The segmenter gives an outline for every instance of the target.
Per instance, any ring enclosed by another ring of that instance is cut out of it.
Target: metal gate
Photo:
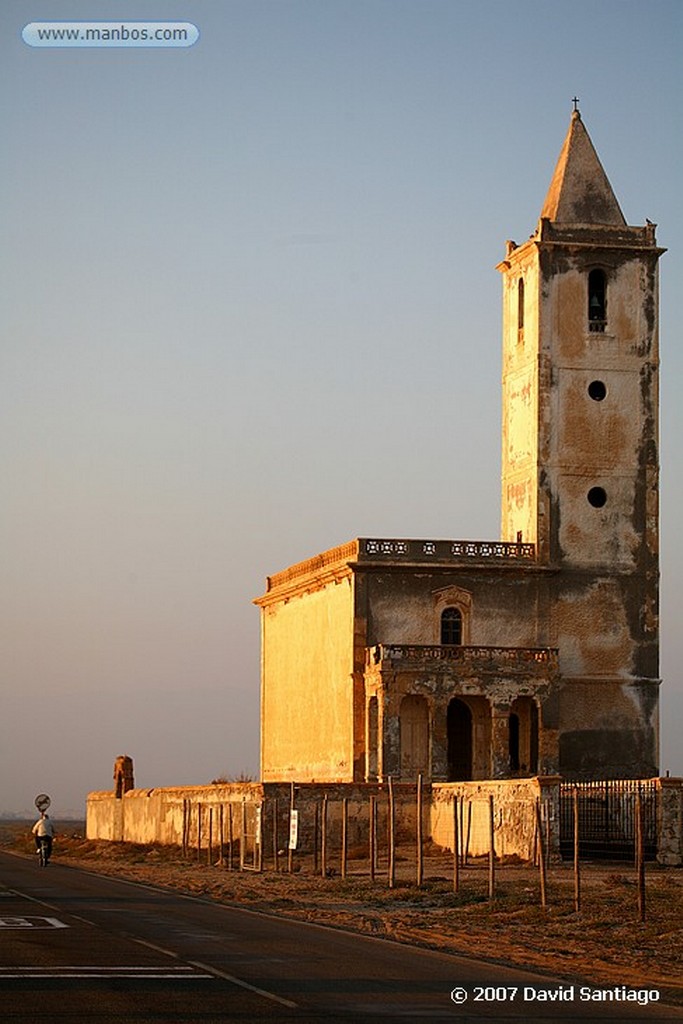
[[[574,791],[578,791],[579,845],[579,856],[586,859],[633,860],[635,856],[635,814],[636,794],[640,791],[644,855],[647,860],[655,859],[657,852],[657,788],[655,782],[650,780],[610,780],[596,782],[562,783],[560,789],[560,840],[562,858],[569,859],[573,856],[574,836]]]

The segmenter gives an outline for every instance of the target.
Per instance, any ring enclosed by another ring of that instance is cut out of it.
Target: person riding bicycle
[[[44,843],[46,847],[46,859],[50,858],[52,850],[52,845],[55,832],[53,824],[48,814],[43,812],[38,820],[34,825],[32,829],[35,838],[36,850],[39,854],[41,845]]]

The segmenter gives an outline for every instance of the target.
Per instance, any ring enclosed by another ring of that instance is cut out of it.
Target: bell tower
[[[658,259],[665,250],[656,246],[655,225],[628,226],[580,115],[575,108],[534,235],[520,246],[508,241],[505,260],[498,266],[503,278],[503,395],[501,539],[535,543],[538,563],[555,571],[547,642],[559,647],[563,687],[560,759],[562,774],[620,775],[618,744],[630,744],[632,773],[649,774],[657,770],[658,750]]]

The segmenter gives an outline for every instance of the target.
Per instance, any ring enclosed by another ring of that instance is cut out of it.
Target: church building
[[[650,777],[658,775],[659,634],[658,629],[658,257],[654,225],[628,226],[582,120],[575,109],[534,234],[521,245],[509,241],[499,269],[503,284],[503,388],[501,538],[491,541],[385,538],[357,539],[268,577],[265,595],[257,599],[262,619],[261,780],[333,783],[400,780],[459,781],[560,774],[569,780]]]

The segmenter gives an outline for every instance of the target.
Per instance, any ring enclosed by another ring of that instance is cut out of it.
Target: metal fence
[[[636,795],[640,792],[644,854],[645,860],[655,860],[657,853],[657,810],[658,794],[656,783],[651,780],[610,780],[597,782],[563,783],[560,788],[560,845],[562,857],[570,860],[573,854],[574,832],[574,791],[578,793],[578,815],[579,853],[581,858],[632,861],[635,857],[636,829]]]

